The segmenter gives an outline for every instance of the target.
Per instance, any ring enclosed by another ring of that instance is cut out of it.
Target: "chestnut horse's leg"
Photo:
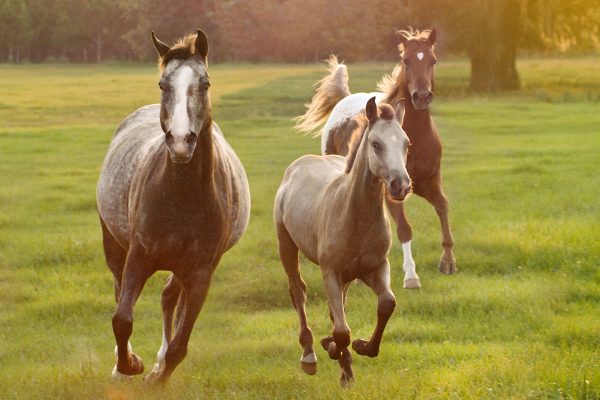
[[[396,303],[395,297],[391,290],[390,283],[390,267],[387,260],[378,270],[376,270],[363,280],[375,293],[378,297],[377,318],[376,326],[370,340],[358,339],[353,341],[352,346],[355,351],[359,354],[371,357],[377,357],[383,333],[387,323],[394,310]]]
[[[145,264],[143,254],[134,247],[131,247],[128,253],[122,277],[122,282],[120,294],[116,311],[112,318],[112,323],[117,345],[117,364],[113,372],[113,378],[123,378],[123,375],[129,376],[142,373],[144,368],[141,358],[131,352],[131,348],[127,344],[132,333],[133,323],[133,307],[142,290],[145,283],[153,271],[149,270]]]
[[[423,197],[434,206],[440,220],[442,232],[442,242],[443,252],[440,260],[439,267],[440,272],[450,275],[456,272],[456,261],[453,252],[453,248],[454,242],[449,223],[448,212],[448,201],[443,192],[441,177],[439,173],[424,185]]]
[[[165,357],[168,346],[173,334],[173,320],[176,306],[180,297],[182,291],[180,283],[172,273],[168,278],[162,293],[161,306],[163,314],[163,333],[162,344],[157,354],[157,363],[153,366],[153,371],[157,371],[164,367],[165,361]]]
[[[176,322],[176,330],[174,336],[168,344],[167,350],[165,356],[164,368],[150,373],[144,380],[151,382],[155,381],[162,382],[166,382],[176,368],[186,356],[190,337],[195,322],[207,296],[211,280],[214,267],[210,265],[202,265],[192,273],[183,277],[178,277],[182,290],[181,294],[182,298],[180,306],[184,308],[178,316],[181,319]]]
[[[286,273],[288,277],[289,291],[292,303],[299,317],[300,326],[299,341],[303,349],[303,353],[300,360],[301,368],[304,372],[310,375],[314,375],[317,370],[317,358],[313,348],[313,335],[308,323],[305,306],[306,300],[306,285],[300,273],[299,261],[298,258],[299,250],[291,238],[284,226],[278,226],[277,231],[279,246],[279,254]]]
[[[393,200],[386,192],[386,202],[389,210],[397,225],[397,235],[402,245],[403,253],[403,269],[405,273],[403,284],[403,289],[417,289],[421,287],[419,278],[416,272],[416,266],[412,256],[411,248],[412,230],[406,216],[403,202]]]

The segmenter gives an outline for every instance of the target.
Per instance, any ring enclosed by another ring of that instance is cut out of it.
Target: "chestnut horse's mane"
[[[195,43],[197,34],[192,34],[184,37],[180,39],[160,58],[159,63],[159,67],[162,71],[171,60],[176,59],[187,60],[195,54]]]

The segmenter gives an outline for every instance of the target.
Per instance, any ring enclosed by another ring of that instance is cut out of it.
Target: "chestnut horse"
[[[279,254],[289,280],[289,293],[300,320],[301,367],[308,375],[316,373],[316,356],[314,352],[312,333],[308,325],[305,307],[306,297],[306,285],[300,274],[298,255],[300,250],[310,260],[320,266],[333,324],[333,334],[320,341],[330,358],[338,360],[341,368],[341,383],[346,386],[353,378],[349,348],[350,332],[345,316],[344,305],[350,283],[359,278],[378,295],[377,324],[370,340],[357,339],[351,345],[359,355],[377,356],[384,329],[395,307],[395,298],[390,287],[390,269],[387,257],[391,246],[391,230],[384,208],[384,195],[386,191],[396,200],[403,200],[410,190],[410,179],[405,166],[409,140],[401,126],[404,107],[399,102],[395,111],[387,104],[377,106],[373,97],[366,104],[366,113],[356,117],[357,127],[353,134],[351,149],[346,160],[339,155],[304,156],[293,162],[286,171],[275,200],[274,219],[279,245]]]
[[[448,202],[443,191],[440,169],[442,150],[442,146],[438,132],[430,113],[429,106],[433,99],[435,54],[434,47],[436,32],[435,28],[430,31],[398,31],[400,39],[401,64],[395,68],[391,76],[386,75],[378,85],[380,92],[350,94],[346,66],[338,62],[335,56],[329,58],[329,74],[318,83],[315,94],[304,115],[296,118],[296,128],[307,133],[315,131],[327,119],[321,135],[322,153],[347,155],[349,147],[349,141],[356,124],[354,116],[362,111],[362,105],[368,98],[375,96],[378,103],[387,103],[394,106],[403,99],[408,99],[405,104],[406,109],[402,127],[406,131],[411,143],[408,155],[407,169],[412,181],[412,191],[425,199],[434,206],[441,224],[443,252],[439,264],[439,271],[445,274],[453,274],[456,270],[456,263],[453,251],[453,239],[448,218]],[[387,196],[387,205],[397,225],[397,234],[402,246],[404,258],[403,268],[405,272],[404,288],[421,288],[411,250],[412,230],[405,213],[403,203],[392,200]]]
[[[165,382],[186,355],[190,334],[206,297],[213,273],[222,255],[238,241],[247,227],[249,217],[250,195],[246,174],[240,161],[211,117],[210,81],[207,69],[208,42],[204,33],[198,29],[197,35],[190,35],[172,47],[151,36],[160,58],[161,78],[159,84],[161,91],[161,103],[142,107],[126,118],[114,134],[102,168],[97,188],[97,201],[101,224],[106,261],[114,276],[117,308],[111,320],[117,345],[115,350],[117,361],[112,374],[114,379],[127,379],[144,371],[143,362],[132,350],[129,341],[133,326],[133,307],[148,278],[158,270],[172,271],[162,293],[163,339],[154,368],[146,377],[147,381]]]

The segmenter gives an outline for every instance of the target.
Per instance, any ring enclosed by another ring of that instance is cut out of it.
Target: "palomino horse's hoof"
[[[419,289],[421,288],[420,281],[418,278],[408,278],[410,279],[405,279],[403,283],[403,288],[406,289]]]
[[[448,261],[440,260],[439,267],[439,271],[444,274],[449,275],[450,275],[454,274],[457,270],[455,261]]]
[[[160,382],[160,369],[154,368],[153,368],[151,372],[145,376],[143,380],[145,384],[150,384],[148,385],[156,384]],[[158,365],[156,363],[155,367]]]
[[[311,363],[301,361],[301,368],[306,374],[311,375],[315,375],[317,372],[317,362]]]
[[[372,358],[377,356],[378,355],[378,351],[372,351],[369,347],[369,341],[362,339],[357,339],[352,342],[352,347],[354,351],[358,354],[363,356],[367,356]]]
[[[342,371],[341,373],[340,380],[340,384],[343,388],[347,389],[351,387],[353,382],[354,382],[354,377],[350,375],[348,375],[346,371]]]

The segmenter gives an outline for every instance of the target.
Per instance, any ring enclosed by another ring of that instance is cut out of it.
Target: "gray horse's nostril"
[[[195,132],[191,132],[186,136],[185,140],[188,145],[191,145],[195,143],[197,138],[197,134]]]

